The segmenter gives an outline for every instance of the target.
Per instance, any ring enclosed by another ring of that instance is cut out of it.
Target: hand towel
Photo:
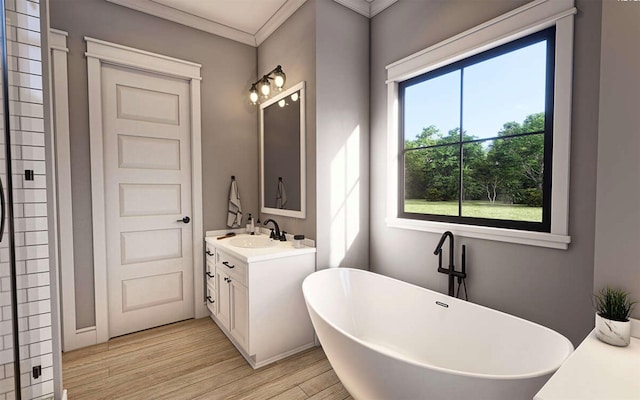
[[[279,178],[277,190],[276,201],[276,208],[281,209],[285,208],[287,201],[287,197],[285,187],[281,177]]]
[[[242,208],[238,189],[236,180],[232,179],[230,188],[229,192],[228,213],[227,223],[228,227],[236,228],[241,226],[242,218]]]

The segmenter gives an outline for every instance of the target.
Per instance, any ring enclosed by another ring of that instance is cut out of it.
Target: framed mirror
[[[306,195],[305,118],[305,82],[303,81],[260,104],[260,190],[261,212],[274,215],[279,215],[297,218],[306,218]]]

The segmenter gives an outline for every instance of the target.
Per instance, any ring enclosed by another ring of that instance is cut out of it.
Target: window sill
[[[387,227],[421,231],[428,232],[441,233],[448,230],[457,236],[519,244],[556,249],[566,250],[571,240],[571,236],[549,233],[517,230],[489,227],[447,223],[431,221],[415,220],[399,218],[386,218]]]

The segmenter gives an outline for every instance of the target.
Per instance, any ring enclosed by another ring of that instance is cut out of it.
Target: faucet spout
[[[276,239],[280,241],[281,237],[280,229],[276,221],[272,219],[266,219],[268,220],[264,221],[264,225],[267,226],[269,222],[273,223],[274,227],[274,233],[273,231],[275,237],[272,237],[272,239]]]
[[[449,296],[455,296],[455,278],[458,277],[458,284],[460,284],[460,280],[464,279],[467,275],[465,270],[466,258],[466,253],[463,245],[462,266],[462,271],[456,271],[456,267],[453,263],[454,255],[454,244],[453,233],[447,231],[440,236],[440,240],[433,253],[438,256],[438,272],[449,275]],[[446,269],[442,267],[442,247],[446,239],[449,238],[449,265]]]

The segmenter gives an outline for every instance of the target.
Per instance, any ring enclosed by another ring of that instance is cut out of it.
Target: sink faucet
[[[276,239],[282,241],[286,241],[286,236],[284,232],[281,233],[279,226],[275,220],[271,219],[267,219],[264,223],[266,227],[269,222],[273,223],[274,227],[272,230],[270,237],[272,239]]]
[[[466,246],[462,245],[462,271],[456,271],[454,264],[454,235],[449,231],[445,231],[441,237],[439,242],[434,251],[434,254],[439,256],[438,265],[438,272],[448,274],[448,296],[455,296],[454,283],[455,276],[457,277],[459,286],[463,278],[466,278]],[[442,248],[447,237],[449,240],[449,263],[448,268],[442,268]],[[465,290],[466,292],[466,285]]]

